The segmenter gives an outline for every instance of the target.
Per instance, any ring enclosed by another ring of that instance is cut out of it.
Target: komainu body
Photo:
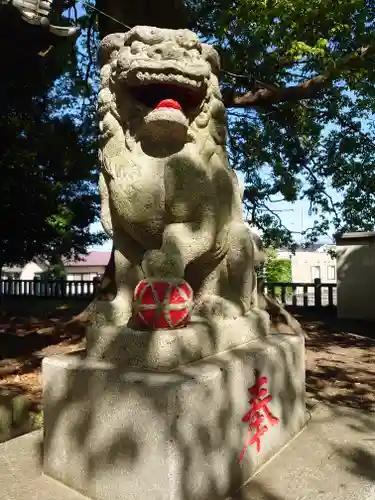
[[[211,46],[200,43],[196,35],[187,30],[170,30],[139,26],[126,33],[108,35],[100,44],[101,88],[99,94],[99,110],[101,138],[101,161],[100,188],[102,200],[101,220],[105,231],[113,238],[117,295],[115,300],[122,311],[124,319],[131,316],[132,294],[138,282],[144,278],[185,279],[194,291],[196,314],[234,319],[246,314],[254,304],[256,280],[255,268],[259,255],[256,239],[244,221],[242,211],[242,195],[235,172],[229,167],[226,149],[226,112],[221,97],[218,80],[219,56]]]

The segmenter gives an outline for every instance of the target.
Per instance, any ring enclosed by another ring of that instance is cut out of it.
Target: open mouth
[[[172,100],[179,104],[186,116],[200,107],[205,95],[203,84],[194,86],[189,86],[179,82],[167,83],[153,83],[149,82],[138,86],[133,86],[128,88],[129,92],[134,99],[150,109],[154,109],[163,101]]]

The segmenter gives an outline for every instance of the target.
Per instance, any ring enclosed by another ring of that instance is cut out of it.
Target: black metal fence
[[[313,283],[283,283],[269,282],[263,284],[264,289],[264,293],[271,297],[276,298],[285,305],[293,306],[314,307],[337,307],[337,287],[336,283],[322,283],[320,279],[315,279]]]
[[[98,280],[88,281],[72,281],[64,279],[46,280],[10,280],[0,280],[0,295],[7,297],[29,297],[52,298],[64,298],[66,297],[83,298],[87,299],[94,295],[95,289],[98,283]]]
[[[54,280],[0,280],[0,295],[7,297],[71,298],[81,298],[86,299],[92,297],[98,284],[99,280],[95,279],[92,281],[72,281],[64,279],[58,279]],[[328,306],[333,307],[337,305],[336,288],[336,284],[328,283],[322,283],[320,279],[316,279],[314,283],[288,283],[268,282],[263,284],[264,291],[267,295],[277,299],[285,305],[311,307],[323,307]]]

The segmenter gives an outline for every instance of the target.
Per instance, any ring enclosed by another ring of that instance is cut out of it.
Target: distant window
[[[336,278],[336,270],[335,266],[331,265],[328,265],[327,270],[327,279],[330,280],[335,280]]]
[[[311,266],[311,278],[313,282],[316,279],[320,279],[321,277],[320,266]]]
[[[68,274],[67,276],[67,280],[70,281],[91,281],[96,277],[101,277],[101,274],[99,273],[78,273],[74,274]]]

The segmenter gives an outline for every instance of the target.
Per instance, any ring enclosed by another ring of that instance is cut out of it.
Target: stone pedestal
[[[93,359],[102,359],[117,365],[159,371],[168,371],[193,362],[221,353],[252,341],[266,339],[270,330],[270,318],[266,311],[254,309],[244,316],[236,319],[213,318],[209,319],[194,315],[187,327],[176,329],[136,330],[116,323],[116,299],[115,301],[100,304],[101,312],[104,318],[104,322],[98,322],[87,330],[86,337],[87,341],[86,345],[87,357]]]
[[[95,500],[216,500],[231,493],[249,479],[259,467],[301,430],[305,423],[305,387],[304,342],[302,337],[276,334],[173,369],[168,372],[158,372],[134,367],[122,368],[109,361],[100,361],[73,355],[51,357],[43,360],[44,406],[44,471],[48,475]],[[250,409],[248,389],[261,377],[268,377],[264,387],[272,398],[268,405],[270,412],[280,421],[273,426],[267,423],[267,415],[263,411],[264,423],[269,428],[260,438],[259,453],[255,443],[248,446],[242,461],[238,459],[249,437],[248,423],[241,419]]]

